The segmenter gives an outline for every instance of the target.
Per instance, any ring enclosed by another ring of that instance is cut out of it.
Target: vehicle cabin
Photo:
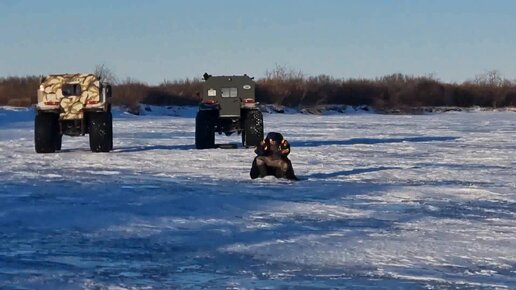
[[[203,86],[202,99],[202,103],[207,105],[218,104],[220,109],[219,112],[219,117],[228,117],[232,118],[241,116],[241,109],[248,107],[255,106],[255,83],[252,78],[247,75],[237,76],[210,76],[205,74],[205,81]]]

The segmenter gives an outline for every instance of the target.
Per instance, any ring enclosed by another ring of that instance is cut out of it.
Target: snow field
[[[516,287],[516,144],[516,114],[509,112],[480,112],[419,115],[384,115],[364,113],[327,115],[264,114],[266,131],[280,131],[292,145],[291,159],[300,182],[273,179],[249,180],[249,169],[254,155],[251,148],[194,150],[194,111],[188,108],[160,111],[142,117],[116,112],[114,122],[114,153],[90,153],[86,137],[74,138],[64,136],[63,151],[55,154],[34,154],[32,111],[0,108],[0,198],[0,288],[65,289],[148,289],[178,288],[269,289],[288,288],[323,289],[335,287],[418,289],[468,288],[511,289]],[[240,143],[240,136],[216,136],[217,143]]]

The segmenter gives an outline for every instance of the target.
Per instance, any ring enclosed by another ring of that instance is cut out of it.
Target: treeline
[[[274,70],[267,72],[265,77],[257,80],[256,93],[258,102],[293,107],[308,107],[331,104],[354,105],[367,105],[378,108],[397,108],[426,106],[491,107],[516,107],[516,81],[503,78],[497,71],[488,72],[477,76],[473,79],[462,83],[446,83],[429,76],[424,77],[395,74],[375,79],[340,79],[325,75],[315,76],[306,76],[300,72],[279,67]],[[176,105],[196,105],[200,99],[197,94],[202,88],[202,81],[198,79],[188,79],[176,81],[166,81],[158,85],[150,85],[130,79],[113,84],[113,104],[135,109],[139,103],[165,106]],[[36,91],[39,85],[39,78],[34,76],[12,77],[0,78],[0,105],[17,106],[29,106],[37,101]]]
[[[469,107],[473,106],[488,107],[511,107],[516,106],[516,80],[510,80],[503,78],[498,71],[491,71],[477,76],[472,80],[458,84],[442,82],[431,76],[418,77],[399,74],[390,75],[375,79],[338,79],[325,75],[306,77],[300,72],[278,68],[271,72],[267,72],[266,77],[257,81],[257,97],[261,102],[297,107],[308,107],[328,104],[359,105],[368,105],[378,108],[394,108],[432,106],[446,106]]]
[[[132,110],[138,110],[139,104],[146,104],[163,106],[184,105],[197,105],[201,99],[196,95],[202,91],[202,83],[200,79],[185,79],[185,80],[169,82],[169,81],[164,82],[156,86],[152,86],[133,80],[129,80],[113,85],[113,96],[112,103],[115,105],[120,105]]]
[[[0,78],[0,105],[5,106],[23,107],[28,106],[37,102],[37,90],[39,86],[39,77],[33,76],[29,76],[25,77],[12,77]]]

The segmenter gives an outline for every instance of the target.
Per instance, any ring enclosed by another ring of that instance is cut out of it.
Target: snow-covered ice
[[[516,282],[516,112],[457,112],[421,115],[338,114],[325,116],[297,114],[264,114],[266,131],[281,131],[292,144],[291,159],[300,182],[273,179],[249,180],[249,168],[254,155],[251,148],[195,150],[193,109],[176,109],[174,113],[137,116],[117,112],[114,121],[114,153],[90,153],[86,137],[64,137],[62,151],[55,154],[35,154],[33,142],[33,112],[29,109],[1,108],[0,116],[0,289],[316,289],[339,288],[380,289],[515,289]],[[239,136],[217,136],[217,143],[239,143]]]

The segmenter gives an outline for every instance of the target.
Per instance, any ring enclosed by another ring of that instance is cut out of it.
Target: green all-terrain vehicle
[[[111,106],[109,100],[111,96],[111,86],[93,74],[61,74],[42,77],[38,93],[38,102],[36,108],[34,139],[35,143],[35,149],[37,153],[52,153],[61,149],[62,135],[77,136],[89,134],[90,149],[94,152],[108,152],[113,149],[113,136]]]
[[[199,110],[196,117],[195,140],[195,144],[197,149],[215,148],[215,133],[224,134],[228,136],[234,133],[241,134],[242,138],[242,145],[245,147],[257,146],[263,139],[263,116],[257,105],[255,97],[255,83],[252,78],[244,74],[243,76],[212,76],[205,73],[203,88]]]

